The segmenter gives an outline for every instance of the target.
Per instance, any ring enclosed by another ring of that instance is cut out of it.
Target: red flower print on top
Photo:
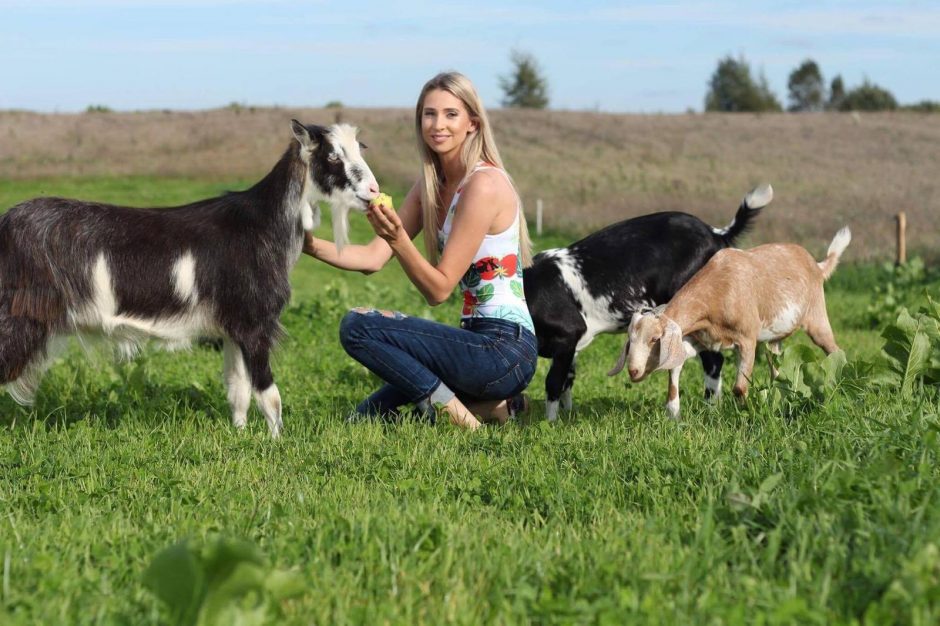
[[[464,301],[463,310],[462,315],[467,316],[472,315],[474,310],[478,304],[477,298],[468,290],[463,291]]]
[[[489,281],[499,278],[506,278],[514,276],[517,270],[518,258],[517,254],[511,254],[499,259],[492,257],[486,257],[477,261],[476,268],[480,275],[481,279]]]

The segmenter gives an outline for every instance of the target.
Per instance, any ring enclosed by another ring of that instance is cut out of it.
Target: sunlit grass
[[[430,311],[395,263],[371,277],[342,273],[304,256],[291,276],[295,294],[282,319],[287,332],[272,366],[285,406],[285,436],[274,442],[255,408],[243,433],[232,428],[221,379],[222,356],[209,346],[173,353],[148,351],[134,363],[118,364],[74,345],[52,367],[31,410],[0,397],[0,556],[2,621],[12,623],[160,623],[167,615],[141,579],[154,554],[184,538],[200,544],[217,536],[242,538],[256,544],[275,567],[298,572],[306,591],[279,607],[286,623],[862,623],[934,623],[938,615],[936,546],[940,540],[939,494],[940,398],[934,388],[909,399],[875,388],[836,393],[831,402],[784,410],[757,400],[770,375],[760,359],[750,400],[740,404],[728,397],[715,407],[701,400],[701,368],[693,362],[684,373],[683,421],[666,418],[664,375],[638,385],[604,375],[616,360],[623,337],[601,337],[580,356],[574,411],[550,426],[543,419],[545,361],[532,384],[533,414],[518,423],[468,434],[443,424],[345,424],[346,412],[379,382],[344,354],[337,337],[338,321],[351,305],[381,305],[455,324],[460,310],[455,300]],[[2,186],[3,199],[17,199],[45,191],[141,205],[175,204],[226,188],[206,183],[140,178],[129,181],[93,180]],[[882,342],[865,316],[878,268],[843,265],[826,291],[836,335],[852,360],[876,355]],[[353,215],[353,240],[364,241],[369,232],[364,219]],[[733,376],[733,360],[725,369],[726,390]],[[563,235],[537,246],[560,245]]]

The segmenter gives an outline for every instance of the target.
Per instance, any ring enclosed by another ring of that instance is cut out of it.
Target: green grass
[[[759,401],[769,375],[761,359],[750,399],[741,405],[729,397],[715,408],[701,400],[701,368],[693,362],[683,376],[683,421],[671,422],[664,411],[665,374],[638,385],[604,374],[616,360],[622,337],[601,337],[580,357],[574,411],[550,426],[542,417],[544,361],[530,389],[536,409],[524,422],[468,434],[446,425],[346,425],[342,416],[379,383],[344,354],[337,337],[338,321],[351,305],[379,305],[454,323],[460,311],[455,300],[429,311],[395,263],[376,275],[345,274],[304,257],[293,272],[294,298],[282,318],[288,332],[273,365],[285,406],[283,439],[271,441],[261,415],[252,408],[245,433],[232,429],[220,375],[222,355],[206,346],[175,353],[149,351],[135,362],[115,365],[104,355],[72,345],[46,376],[32,410],[0,397],[0,557],[3,561],[0,623],[167,623],[170,614],[141,581],[155,554],[185,538],[200,547],[220,537],[241,538],[257,546],[273,568],[294,571],[303,583],[302,593],[273,607],[279,623],[748,623],[935,623],[940,616],[939,393],[929,387],[909,398],[865,384],[836,390],[821,404]],[[174,204],[217,192],[218,186],[191,181],[134,178],[127,181],[91,179],[2,184],[3,204],[44,192],[145,205]],[[882,342],[865,314],[880,268],[842,266],[827,290],[836,336],[852,360],[875,357]],[[368,236],[365,220],[353,215],[354,239]],[[537,243],[540,248],[565,243],[557,236]],[[724,369],[729,390],[734,367]]]

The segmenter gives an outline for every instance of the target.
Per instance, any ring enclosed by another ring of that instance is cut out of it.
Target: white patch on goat
[[[757,338],[761,342],[775,341],[786,337],[791,334],[797,327],[803,315],[803,310],[801,305],[797,303],[788,303],[786,307],[777,314],[776,317],[763,327],[760,331]]]
[[[89,271],[92,296],[84,305],[68,312],[68,320],[76,331],[91,334],[102,334],[116,341],[123,356],[129,357],[136,353],[138,345],[150,337],[160,340],[165,348],[170,350],[188,347],[193,336],[212,334],[217,334],[218,330],[215,324],[215,317],[206,304],[195,304],[186,312],[164,317],[146,318],[117,313],[117,300],[107,259],[102,251]]]
[[[841,256],[851,241],[851,233],[849,227],[843,227],[838,231],[827,250],[827,257],[830,255]]]
[[[319,226],[320,220],[320,211],[314,184],[309,167],[306,172],[305,179],[303,183],[295,179],[291,182],[285,197],[286,211],[300,221],[301,229],[308,232],[315,230]],[[298,261],[303,249],[304,239],[291,237],[289,241],[289,248],[287,252],[287,268],[289,272]]]
[[[272,384],[266,389],[259,392],[255,391],[255,399],[258,406],[260,408],[266,419],[272,439],[278,437],[283,426],[281,416],[282,410],[282,406],[280,394],[276,384]]]
[[[245,427],[247,420],[247,412],[249,407],[251,395],[251,386],[241,349],[230,338],[224,338],[223,343],[223,355],[224,371],[223,376],[227,391],[227,397],[232,413],[232,421],[234,426],[240,429]]]
[[[612,310],[612,299],[608,296],[595,297],[590,294],[576,261],[566,249],[552,251],[550,257],[554,259],[560,271],[564,281],[581,307],[581,312],[587,327],[586,331],[576,346],[576,351],[580,351],[590,344],[595,336],[600,333],[613,332],[621,328],[622,322],[618,315]]]
[[[750,191],[745,197],[742,203],[748,209],[753,211],[767,206],[773,199],[773,187],[769,184],[763,184]],[[718,228],[712,227],[712,232],[720,236],[726,235],[735,224],[736,217],[726,228]]]
[[[302,146],[299,153],[302,161],[306,164],[304,181],[299,181],[293,176],[285,196],[286,210],[300,220],[302,230],[311,231],[318,227],[320,214],[318,199],[323,195],[318,193],[312,177],[310,167],[311,151]]]
[[[569,387],[562,392],[560,399],[561,407],[565,410],[570,412],[573,408],[573,402],[572,389],[573,388]]]
[[[318,227],[320,214],[319,207],[311,200],[312,196],[312,181],[308,171],[308,180],[304,187],[303,192],[296,191],[296,183],[292,183],[292,189],[291,196],[301,196],[298,202],[302,228],[306,231],[313,231]]]
[[[546,401],[546,417],[549,422],[552,422],[556,421],[558,415],[559,405],[559,401]]]
[[[669,371],[669,396],[667,399],[666,407],[672,419],[679,419],[680,415],[679,384],[682,367],[681,365]]]
[[[745,196],[744,203],[748,209],[753,210],[763,208],[772,202],[774,193],[771,184],[763,184],[754,189]]]
[[[100,252],[92,270],[92,304],[101,324],[107,330],[111,330],[106,326],[116,313],[116,298],[113,288],[110,270],[104,252]]]
[[[711,377],[706,374],[704,378],[704,382],[706,390],[710,391],[712,394],[709,400],[713,402],[718,401],[721,395],[721,377]]]
[[[193,305],[198,301],[198,293],[196,287],[195,260],[191,252],[187,251],[179,257],[172,268],[173,284],[174,289],[177,295],[183,302]]]

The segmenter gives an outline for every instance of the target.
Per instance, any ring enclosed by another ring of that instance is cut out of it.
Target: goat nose
[[[628,371],[629,375],[631,379],[635,379],[639,376],[639,372],[640,373],[638,368],[629,368]]]
[[[369,190],[371,193],[378,194],[380,190],[379,186],[377,182],[373,181],[374,182],[371,182],[369,186]]]

